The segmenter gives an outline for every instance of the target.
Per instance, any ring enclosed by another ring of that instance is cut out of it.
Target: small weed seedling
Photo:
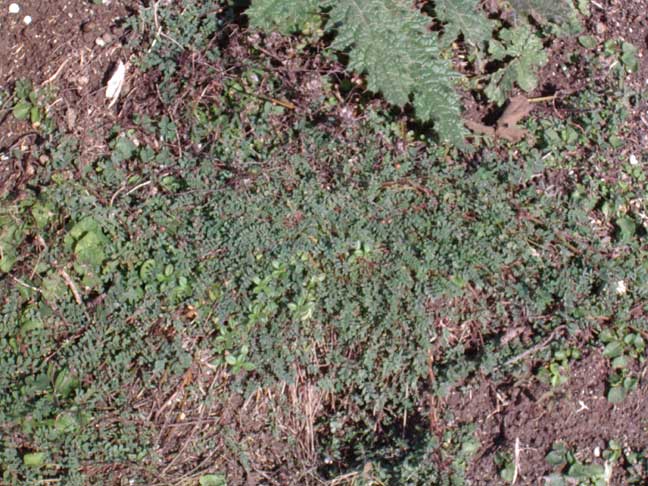
[[[569,378],[569,365],[570,361],[574,361],[579,359],[581,355],[580,351],[575,348],[570,348],[561,348],[553,352],[551,360],[537,371],[537,377],[543,382],[551,384],[552,387],[557,387],[567,382]]]
[[[560,469],[565,472],[557,472],[550,475],[547,479],[546,484],[553,486],[566,486],[570,485],[583,486],[609,486],[612,472],[612,467],[614,460],[612,456],[602,464],[590,463],[586,464],[578,460],[576,454],[563,443],[559,441],[546,456],[546,461],[555,468]]]
[[[46,132],[51,132],[54,128],[54,122],[48,117],[45,106],[47,101],[51,99],[51,94],[46,91],[37,90],[29,80],[20,80],[15,83],[14,98],[15,102],[12,110],[13,116],[18,120],[25,120],[29,121],[34,129],[42,128]]]
[[[633,331],[627,326],[620,326],[615,329],[605,328],[599,335],[599,339],[604,346],[603,355],[610,360],[612,372],[609,377],[609,386],[607,397],[611,403],[619,403],[623,401],[629,392],[636,388],[638,379],[631,369],[632,363],[636,361],[642,363],[646,360],[644,355],[645,347],[645,339],[638,333]]]

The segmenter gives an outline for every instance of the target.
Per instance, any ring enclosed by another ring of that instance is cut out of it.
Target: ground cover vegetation
[[[56,88],[16,78],[0,96],[0,122],[22,123],[37,141],[27,145],[18,140],[3,147],[3,159],[21,161],[32,169],[1,194],[0,228],[0,484],[279,485],[644,484],[648,470],[645,446],[645,355],[648,260],[646,250],[646,175],[636,112],[645,107],[645,93],[628,79],[641,68],[641,48],[619,38],[602,39],[586,28],[595,8],[586,1],[438,2],[265,0],[247,3],[187,0],[141,4],[119,26],[126,34],[131,79],[106,130],[93,133],[102,150],[92,154],[55,109]],[[567,37],[576,41],[554,69],[567,73],[577,70],[586,82],[570,93],[548,93],[542,77],[552,55],[551,44]],[[522,116],[504,111],[518,93],[525,94]],[[531,103],[550,107],[529,118]]]

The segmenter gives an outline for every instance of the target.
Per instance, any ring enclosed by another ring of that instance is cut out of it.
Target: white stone
[[[639,163],[639,161],[635,154],[631,154],[629,160],[630,164],[634,166],[638,165]]]
[[[27,25],[31,24],[32,20],[32,17],[28,15],[24,17],[23,22]]]
[[[623,280],[619,280],[616,284],[616,292],[618,295],[622,295],[626,293],[627,292],[627,288],[625,283]]]
[[[116,102],[119,96],[123,86],[126,72],[126,65],[120,60],[116,66],[112,75],[110,79],[107,84],[106,91],[106,98],[110,99],[109,108],[113,106]]]
[[[9,13],[14,14],[15,14],[19,13],[20,9],[20,7],[17,3],[13,3],[9,5]]]

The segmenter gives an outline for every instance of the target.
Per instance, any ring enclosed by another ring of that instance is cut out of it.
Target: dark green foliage
[[[499,105],[503,104],[516,85],[527,92],[531,92],[536,88],[538,81],[534,73],[536,69],[547,63],[547,56],[544,50],[541,40],[528,25],[523,25],[515,29],[502,29],[499,34],[499,40],[491,40],[488,50],[493,59],[500,62],[507,61],[505,65],[491,75],[490,82],[484,91],[487,96]]]
[[[428,32],[429,19],[397,2],[386,2],[382,0],[365,1],[361,9],[356,1],[336,2],[330,13],[329,26],[337,29],[337,36],[332,46],[343,50],[350,49],[350,68],[362,72],[366,71],[369,90],[382,92],[389,102],[399,106],[406,104],[411,96],[417,117],[423,121],[434,121],[435,128],[442,140],[463,148],[465,132],[460,122],[460,102],[453,86],[456,77],[447,62],[441,59],[436,34]]]
[[[2,282],[2,351],[0,417],[13,433],[2,438],[3,473],[10,484],[64,473],[70,484],[85,484],[78,472],[82,463],[152,462],[146,423],[138,419],[131,393],[157,386],[163,375],[179,376],[198,352],[209,352],[212,363],[231,369],[234,388],[250,393],[259,386],[305,378],[345,402],[320,425],[334,432],[321,434],[320,449],[335,461],[329,472],[343,472],[371,460],[388,482],[420,470],[415,464],[435,451],[435,443],[399,439],[403,414],[422,421],[416,410],[427,391],[441,392],[480,368],[487,373],[521,349],[518,342],[502,348],[497,344],[512,320],[528,316],[547,316],[533,325],[538,341],[563,323],[573,331],[593,325],[592,316],[623,315],[643,297],[646,269],[628,259],[607,259],[604,252],[637,249],[637,233],[610,242],[597,237],[589,221],[589,210],[602,195],[596,181],[587,182],[586,199],[570,195],[568,185],[561,191],[540,191],[543,183],[533,176],[542,161],[531,152],[526,160],[509,162],[486,157],[478,169],[438,163],[433,153],[401,155],[395,160],[375,143],[382,119],[367,124],[350,144],[315,128],[300,127],[299,140],[311,153],[286,156],[283,145],[247,148],[237,116],[222,103],[219,121],[224,140],[238,140],[239,150],[218,142],[207,146],[209,157],[176,159],[184,168],[172,181],[157,176],[153,166],[130,180],[129,187],[151,180],[142,190],[117,192],[121,184],[114,176],[127,160],[136,160],[145,150],[124,150],[133,134],[120,132],[111,157],[100,160],[81,182],[52,176],[43,191],[16,204],[5,200],[6,211],[21,215],[24,235],[42,237],[48,246],[32,254],[24,245],[13,268],[23,285],[6,277]],[[216,159],[235,167],[253,156],[283,167],[239,190],[231,188],[227,174],[217,172],[210,160]],[[619,296],[609,288],[623,275],[638,286],[633,296]],[[84,303],[78,306],[59,270],[64,269],[77,284]],[[21,464],[42,456],[25,456],[25,451],[41,454],[59,470]],[[195,307],[199,317],[189,325],[177,316],[186,303]],[[327,160],[332,174],[324,184],[312,160]],[[483,348],[462,337],[467,322],[484,343]],[[437,383],[428,383],[429,351],[435,352]],[[198,347],[187,351],[182,342],[204,335]],[[248,110],[264,113],[267,104],[260,100]],[[114,426],[105,421],[112,412],[122,419]],[[98,293],[103,298],[98,306],[88,307]],[[173,339],[155,329],[175,330]],[[258,118],[255,129],[263,131],[264,118]],[[295,134],[283,142],[292,146]]]
[[[223,374],[223,383],[213,401],[239,392],[245,396],[286,383],[309,383],[329,398],[315,424],[316,455],[328,464],[316,464],[324,480],[373,465],[371,475],[385,484],[461,484],[467,463],[480,446],[469,427],[448,427],[440,437],[430,432],[427,410],[429,396],[439,396],[478,373],[497,377],[509,371],[504,364],[563,325],[571,333],[600,331],[601,320],[621,328],[628,323],[645,332],[647,322],[634,311],[648,299],[645,230],[640,209],[627,203],[643,199],[645,174],[632,166],[617,182],[607,179],[591,146],[614,147],[624,111],[610,106],[611,94],[584,93],[573,101],[576,119],[529,122],[538,147],[524,143],[507,159],[485,149],[478,161],[454,161],[438,146],[416,147],[411,132],[404,135],[391,117],[371,110],[344,135],[299,117],[289,118],[280,105],[242,94],[261,67],[244,65],[201,102],[174,104],[185,81],[175,68],[183,49],[161,37],[140,64],[160,74],[162,104],[177,107],[175,120],[164,114],[138,115],[126,129],[116,125],[107,143],[110,150],[76,178],[76,142],[58,135],[46,148],[52,160],[20,198],[2,199],[0,237],[0,470],[4,483],[20,485],[51,479],[67,485],[112,484],[132,478],[139,485],[155,483],[160,465],[156,443],[160,430],[139,401],[168,391],[194,362],[204,360]],[[166,32],[188,49],[206,49],[218,23],[190,1],[182,17],[159,11]],[[416,56],[440,57],[434,38],[422,33],[422,18],[393,3],[376,6],[375,18],[384,23],[391,12],[400,15],[399,28]],[[370,83],[425,110],[429,101],[414,81],[439,82],[414,60],[408,66],[408,91],[382,84],[388,77],[369,73]],[[358,69],[380,58],[367,29],[351,32],[340,29],[337,43],[351,52]],[[635,331],[599,336],[610,358],[639,355],[644,349]],[[499,32],[512,67],[523,55],[515,36],[533,32],[525,28]],[[513,321],[531,332],[532,343],[517,338],[501,344]],[[335,25],[356,14],[341,3],[328,13]],[[581,161],[562,156],[578,149],[589,156]],[[116,476],[91,473],[104,467]],[[448,74],[442,61],[430,65]],[[562,363],[561,349],[549,355]],[[617,292],[620,279],[630,290]],[[402,150],[389,144],[404,139]],[[181,136],[182,154],[173,143]],[[265,86],[276,86],[268,74]]]
[[[438,19],[444,23],[444,33],[441,40],[444,46],[449,46],[461,36],[466,43],[481,50],[491,38],[495,22],[489,20],[483,12],[479,10],[478,0],[438,0],[435,2],[435,12]]]
[[[252,3],[247,13],[252,21],[253,26],[259,28],[267,30],[277,30],[284,33],[301,32],[311,23],[321,23],[321,10],[323,6],[327,6],[329,4],[320,0],[296,0],[293,2],[287,2],[284,0],[260,0]]]

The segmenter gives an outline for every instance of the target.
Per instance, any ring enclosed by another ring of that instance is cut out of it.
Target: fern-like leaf
[[[333,47],[349,52],[349,69],[367,73],[367,85],[369,90],[382,93],[389,102],[401,107],[412,99],[417,117],[423,121],[433,121],[439,137],[458,146],[464,146],[465,130],[462,125],[460,114],[460,101],[453,88],[454,82],[458,75],[452,71],[451,66],[440,58],[438,36],[428,30],[429,18],[407,6],[407,2],[390,0],[338,0],[331,11],[327,29],[338,32]]]
[[[461,34],[466,43],[478,48],[482,48],[486,41],[490,39],[492,35],[494,22],[488,19],[484,13],[478,10],[478,0],[437,0],[435,3],[435,12],[438,19],[444,23],[444,33],[441,39],[443,47],[449,47]]]
[[[568,20],[572,12],[572,7],[569,0],[509,0],[510,4],[517,13],[524,16],[531,15],[542,20],[560,23]]]
[[[327,10],[328,20],[325,29],[336,34],[332,47],[347,52],[349,56],[349,69],[366,74],[368,90],[383,94],[387,101],[400,107],[412,102],[417,118],[424,122],[433,121],[440,139],[464,148],[466,131],[461,121],[461,106],[459,98],[454,89],[454,83],[458,75],[451,68],[450,63],[441,59],[438,36],[429,30],[430,18],[412,8],[408,0],[254,0],[248,12],[253,26],[268,30],[276,30],[287,33],[299,30],[315,15]]]
[[[250,26],[268,31],[275,31],[287,34],[301,31],[308,25],[319,20],[320,10],[328,2],[315,0],[254,0],[246,12],[250,20]]]

